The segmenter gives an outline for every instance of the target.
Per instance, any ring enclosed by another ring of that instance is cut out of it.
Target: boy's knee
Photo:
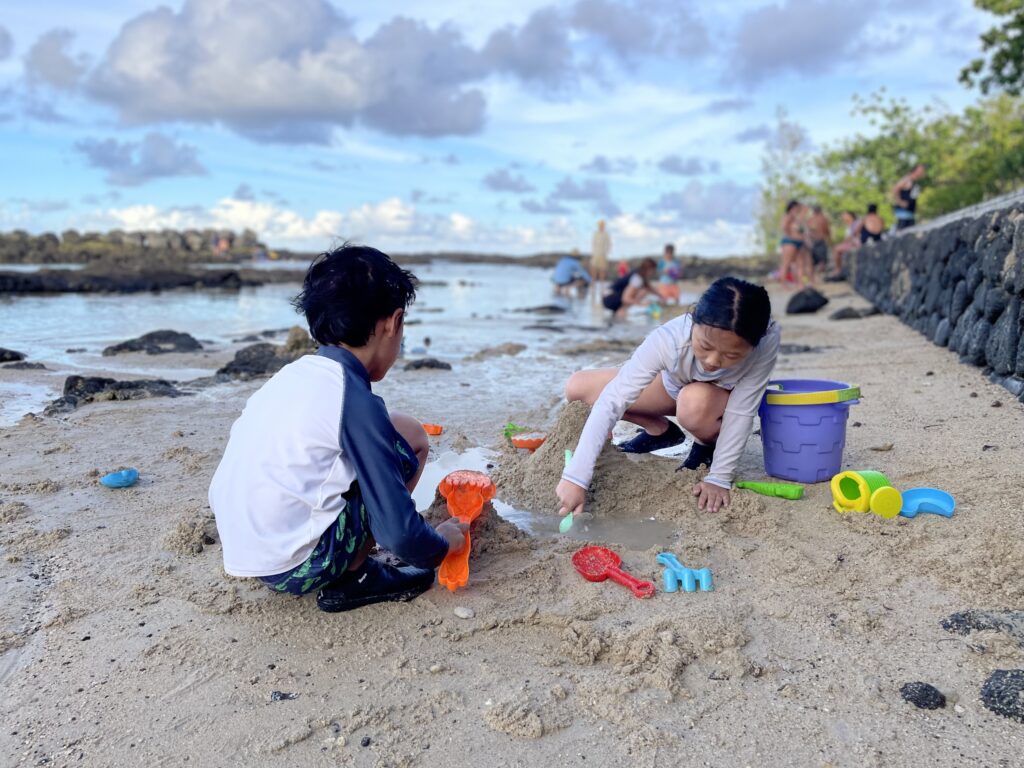
[[[420,422],[409,415],[399,412],[391,412],[390,417],[395,428],[417,454],[426,454],[429,450],[429,441],[427,435]]]

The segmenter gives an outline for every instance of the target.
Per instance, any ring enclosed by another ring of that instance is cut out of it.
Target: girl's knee
[[[728,392],[712,384],[701,382],[694,382],[683,387],[677,399],[676,416],[681,426],[698,438],[704,440],[712,439],[717,435],[722,417],[728,400]]]
[[[583,372],[576,372],[571,375],[566,383],[565,390],[565,394],[567,401],[572,402],[586,399],[586,377]]]

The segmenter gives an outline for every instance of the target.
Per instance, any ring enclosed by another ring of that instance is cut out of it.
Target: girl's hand
[[[567,480],[561,479],[556,488],[556,495],[558,496],[560,503],[559,515],[563,517],[571,512],[575,516],[583,513],[586,494],[585,489]]]
[[[710,512],[718,512],[719,510],[729,506],[730,502],[730,492],[729,490],[707,482],[697,482],[693,488],[693,495],[699,498],[697,504],[699,510],[706,510]]]

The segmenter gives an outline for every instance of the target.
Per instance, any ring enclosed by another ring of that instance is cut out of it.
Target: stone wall
[[[1024,402],[1024,201],[1019,194],[1014,201],[997,210],[941,222],[937,225],[910,231],[861,248],[850,259],[850,281],[857,291],[884,312],[894,314],[937,344],[955,351],[963,362],[985,368],[986,373]]]

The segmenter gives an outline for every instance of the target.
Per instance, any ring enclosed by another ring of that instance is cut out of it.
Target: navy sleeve
[[[438,566],[449,551],[447,541],[428,524],[418,512],[403,479],[400,461],[395,445],[398,435],[392,424],[382,401],[350,378],[345,389],[340,440],[343,453],[354,466],[361,496],[367,510],[372,533],[378,544],[413,566],[431,568]]]

